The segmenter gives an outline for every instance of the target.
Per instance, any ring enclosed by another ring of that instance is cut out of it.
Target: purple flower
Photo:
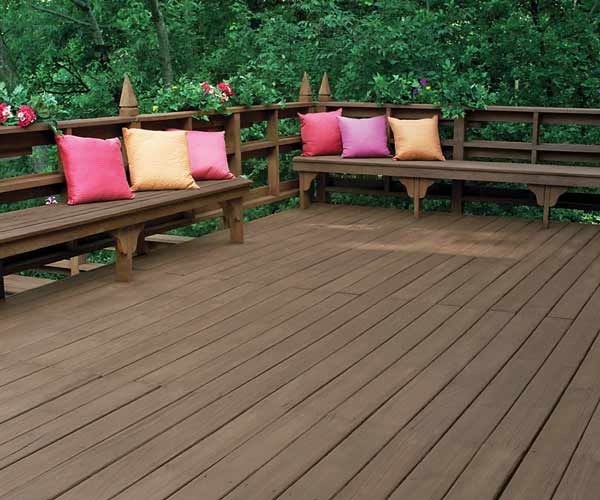
[[[419,92],[419,88],[417,87],[413,87],[412,90],[412,96],[415,97],[416,97]]]
[[[56,196],[49,196],[46,201],[45,204],[48,205],[58,204],[58,200],[57,200]]]
[[[428,83],[428,80],[426,79],[419,79],[419,83],[421,87],[425,87]]]

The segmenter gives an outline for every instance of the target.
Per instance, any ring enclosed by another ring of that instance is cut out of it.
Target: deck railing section
[[[190,130],[225,130],[231,171],[236,175],[242,174],[243,161],[252,158],[265,158],[267,163],[267,184],[253,189],[247,201],[247,207],[253,207],[287,199],[298,195],[297,180],[280,181],[281,155],[301,148],[300,135],[280,135],[280,120],[296,119],[298,112],[324,111],[342,107],[345,116],[360,117],[383,115],[400,118],[421,118],[439,114],[443,134],[442,145],[447,158],[471,160],[489,159],[532,163],[532,169],[538,163],[568,163],[600,165],[600,144],[592,144],[543,142],[541,128],[551,125],[600,126],[600,109],[491,106],[484,110],[467,110],[464,117],[452,120],[442,119],[440,107],[422,104],[404,105],[333,101],[327,73],[323,77],[317,99],[313,97],[308,77],[305,72],[297,101],[279,105],[262,105],[228,108],[227,113],[206,113],[208,121],[195,119],[198,111],[190,111],[156,114],[139,114],[138,103],[128,78],[124,80],[119,116],[63,121],[57,126],[67,134],[106,138],[120,136],[122,127],[135,127],[156,130],[179,128]],[[64,177],[59,168],[56,172],[0,179],[0,204],[62,193],[65,188]],[[37,123],[25,129],[14,127],[0,127],[0,159],[31,154],[34,147],[54,144],[54,134],[47,123]],[[332,177],[321,183],[316,197],[324,202],[329,192],[345,192],[404,196],[403,188],[391,179],[354,179],[346,177]],[[472,188],[464,192],[463,200],[535,203],[527,190],[500,190],[488,187]],[[472,137],[495,123],[512,123],[529,128],[527,140],[490,140]],[[580,208],[600,207],[600,196],[589,193],[573,196],[568,192],[559,205]],[[260,122],[267,124],[264,138],[242,142],[242,131]],[[450,186],[433,186],[430,192],[434,197],[452,199]],[[215,206],[205,212],[193,214],[195,220],[219,215]],[[454,197],[457,201],[464,188],[460,182],[453,185]]]

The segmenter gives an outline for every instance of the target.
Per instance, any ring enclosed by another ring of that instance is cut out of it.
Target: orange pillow
[[[438,116],[436,115],[431,118],[423,119],[414,119],[402,120],[389,117],[389,123],[394,136],[395,148],[395,153],[394,160],[445,160],[441,147],[438,128]]]
[[[130,177],[133,191],[162,190],[191,189],[199,189],[192,176],[189,158],[186,131],[170,132],[123,128],[123,136],[129,164]]]

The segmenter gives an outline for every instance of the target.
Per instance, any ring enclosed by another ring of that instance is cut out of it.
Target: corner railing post
[[[313,96],[312,91],[309,80],[308,75],[305,71],[303,77],[301,84],[299,92],[299,102],[306,103],[313,103]]]
[[[320,103],[330,102],[332,98],[332,95],[327,72],[324,72],[318,94],[318,102],[315,111],[319,112],[323,112],[327,111],[327,107],[324,105],[320,105]],[[327,190],[328,177],[327,173],[319,173],[316,182],[316,201],[323,203],[327,203]]]
[[[119,116],[130,117],[134,117],[138,115],[139,111],[138,102],[130,80],[128,76],[129,75],[125,75],[123,83],[119,106]]]

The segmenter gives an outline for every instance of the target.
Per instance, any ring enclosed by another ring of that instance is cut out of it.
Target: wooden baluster
[[[227,148],[230,153],[229,164],[230,171],[237,177],[242,176],[241,134],[241,118],[240,113],[237,112],[230,115],[226,125],[225,136]]]
[[[533,112],[532,125],[532,132],[531,141],[532,145],[531,156],[531,163],[535,165],[538,161],[538,154],[537,147],[539,143],[539,134],[540,130],[539,125],[539,112]]]
[[[278,196],[280,193],[280,159],[279,136],[279,113],[277,109],[273,110],[269,110],[266,135],[266,139],[274,143],[274,145],[267,156],[268,168],[268,178],[269,194],[273,196]]]
[[[452,158],[459,161],[464,160],[465,124],[465,117],[459,117],[454,120],[453,141],[453,145]],[[463,197],[464,181],[460,180],[452,180],[452,188],[451,211],[458,215],[462,215],[464,206]]]

